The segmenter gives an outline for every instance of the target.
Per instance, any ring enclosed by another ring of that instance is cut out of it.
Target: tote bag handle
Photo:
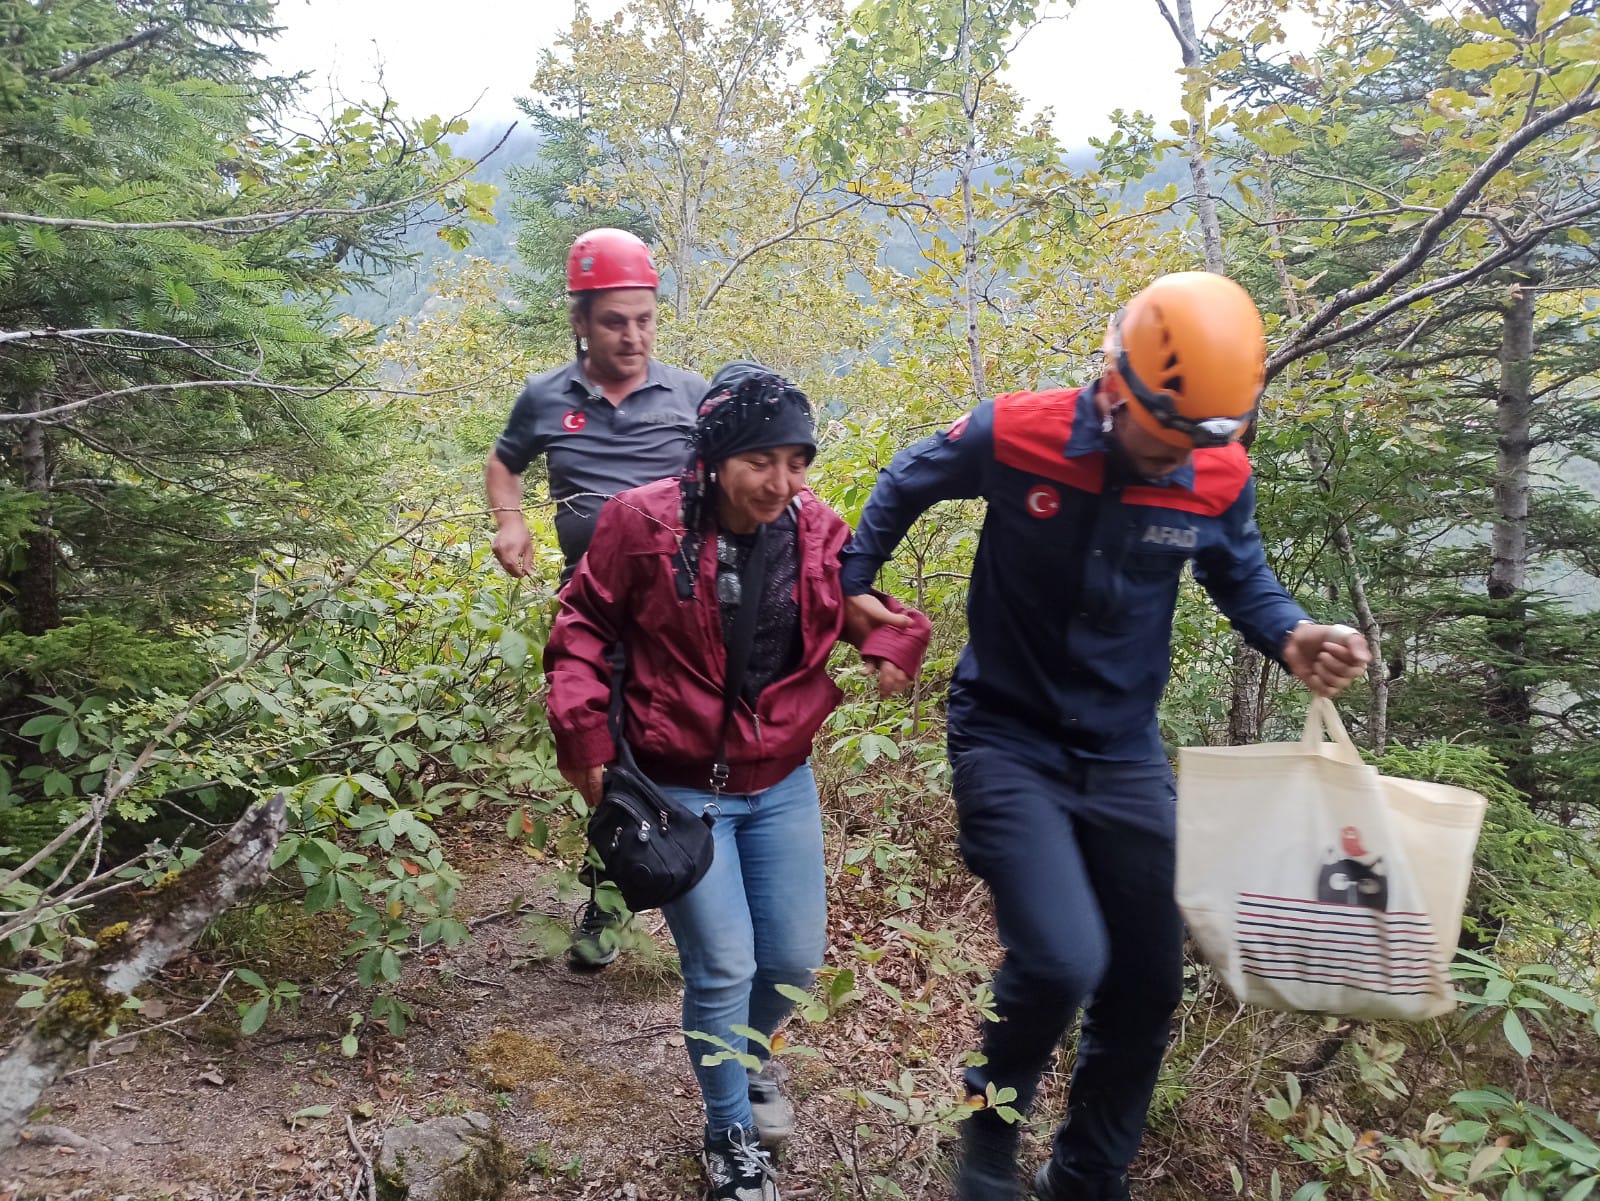
[[[1313,697],[1308,709],[1301,741],[1302,748],[1313,751],[1322,744],[1325,736],[1335,744],[1337,758],[1356,764],[1364,763],[1359,752],[1349,735],[1332,701],[1323,697]]]

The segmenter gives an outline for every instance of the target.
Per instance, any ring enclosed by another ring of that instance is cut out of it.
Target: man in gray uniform
[[[520,578],[531,571],[532,541],[522,510],[522,473],[536,456],[545,455],[559,541],[568,577],[587,547],[601,504],[614,493],[682,472],[697,408],[708,386],[702,376],[652,360],[659,279],[646,244],[625,230],[596,229],[579,236],[569,255],[567,276],[577,354],[572,362],[527,381],[485,466],[486,489],[497,528],[492,548],[507,573]]]
[[[558,540],[564,558],[563,585],[587,549],[600,508],[615,493],[683,472],[697,408],[708,385],[696,374],[652,359],[659,280],[647,246],[634,235],[618,229],[596,229],[579,236],[569,253],[567,272],[576,355],[572,362],[527,381],[485,466],[486,492],[497,527],[492,549],[501,566],[513,577],[526,577],[532,569],[532,539],[523,512],[522,474],[534,457],[544,454]],[[617,957],[616,928],[627,915],[606,912],[592,895],[577,924],[569,955],[573,966],[597,970]]]

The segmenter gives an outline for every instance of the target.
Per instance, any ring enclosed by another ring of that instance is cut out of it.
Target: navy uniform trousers
[[[950,745],[961,854],[991,891],[1005,958],[992,983],[999,1022],[984,1023],[982,1050],[987,1062],[967,1070],[967,1088],[981,1093],[989,1083],[1017,1090],[1016,1108],[1026,1111],[1061,1038],[1081,1008],[1083,1020],[1066,1119],[1055,1135],[1053,1157],[1059,1166],[1085,1182],[1121,1178],[1136,1153],[1182,987],[1183,924],[1175,900],[1175,790],[1168,763],[1112,763],[1076,757],[1063,746],[1024,728],[984,722],[982,731],[951,732]]]

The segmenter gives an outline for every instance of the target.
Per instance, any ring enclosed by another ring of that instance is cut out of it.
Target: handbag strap
[[[637,767],[623,731],[623,720],[625,705],[626,662],[621,645],[617,644],[607,648],[606,657],[611,669],[611,686],[608,713],[608,727],[612,737],[618,762],[623,766],[637,772]]]
[[[719,794],[731,776],[727,760],[727,743],[752,651],[767,571],[767,540],[770,526],[763,524],[757,527],[751,552],[740,578],[739,602],[727,650],[727,672],[724,686],[722,719],[710,781],[712,791]]]

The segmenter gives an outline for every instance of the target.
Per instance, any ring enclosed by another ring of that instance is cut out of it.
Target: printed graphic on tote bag
[[[1360,906],[1382,912],[1387,910],[1388,891],[1386,877],[1380,870],[1381,856],[1369,856],[1362,846],[1360,831],[1356,826],[1346,826],[1341,831],[1341,847],[1346,857],[1326,864],[1321,870],[1318,881],[1317,900],[1324,903]]]
[[[1349,825],[1340,830],[1339,849],[1328,847],[1314,874],[1314,899],[1240,892],[1237,896],[1237,943],[1244,973],[1263,979],[1347,987],[1390,995],[1424,995],[1435,991],[1436,970],[1433,961],[1437,946],[1430,920],[1424,912],[1388,911],[1389,890],[1381,856],[1366,852],[1359,828]]]

